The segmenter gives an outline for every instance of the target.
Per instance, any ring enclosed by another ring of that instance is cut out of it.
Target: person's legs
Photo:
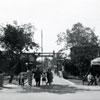
[[[42,78],[42,85],[46,84],[46,78]]]
[[[42,79],[42,85],[44,85],[44,81]]]
[[[14,75],[10,75],[9,83],[13,83],[12,82]]]
[[[91,81],[88,81],[88,86],[91,85]]]
[[[91,86],[94,85],[94,80],[92,79],[90,84]]]
[[[36,77],[35,82],[36,80],[36,88],[38,85],[38,79]]]
[[[40,78],[38,78],[38,86],[40,86]]]
[[[37,81],[36,83],[36,88],[37,86]]]
[[[32,86],[32,79],[30,77],[29,82],[29,86]]]
[[[17,84],[21,85],[21,78],[19,78],[18,81],[19,83]]]
[[[49,82],[49,78],[47,76],[47,80],[46,84],[47,86]]]
[[[24,86],[24,79],[22,79],[22,86]]]

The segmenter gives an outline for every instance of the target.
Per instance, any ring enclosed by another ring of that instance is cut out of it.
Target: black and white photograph
[[[100,0],[0,0],[0,100],[100,100]]]

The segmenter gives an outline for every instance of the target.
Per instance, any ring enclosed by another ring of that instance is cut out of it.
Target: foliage
[[[37,43],[35,43],[33,39],[34,31],[35,29],[33,25],[29,23],[29,24],[18,25],[16,21],[15,20],[13,24],[6,24],[5,26],[1,26],[0,29],[0,45],[7,53],[6,52],[6,57],[8,58],[10,63],[9,66],[14,66],[15,64],[16,63],[17,63],[20,58],[20,55],[23,51],[24,50],[30,51],[28,50],[33,49],[31,50],[36,49],[39,47]]]
[[[71,48],[71,56],[72,60],[75,65],[75,67],[76,65],[79,71],[80,69],[80,72],[85,73],[87,73],[85,72],[89,69],[90,65],[90,61],[98,56],[99,47],[97,46],[85,46],[81,47],[75,47]]]
[[[73,60],[67,59],[66,59],[64,63],[64,69],[67,74],[67,76],[71,75],[78,76],[79,75],[79,71],[76,67],[72,61]]]
[[[63,33],[58,34],[58,38],[57,42],[60,43],[64,42],[65,44],[65,46],[66,48],[76,46],[81,46],[94,45],[98,45],[98,41],[97,43],[98,39],[99,38],[95,35],[94,30],[88,27],[84,27],[81,23],[76,23],[78,24],[74,24],[71,30],[67,29],[66,33],[62,32]]]
[[[98,37],[95,35],[94,30],[88,27],[84,27],[81,23],[77,23],[75,24],[74,24],[71,30],[67,29],[66,33],[63,32],[63,33],[58,34],[58,39],[57,41],[60,45],[60,43],[64,42],[65,46],[64,48],[66,49],[70,48],[71,50],[71,55],[70,53],[71,59],[72,61],[78,73],[79,71],[81,75],[82,74],[86,73],[86,72],[88,69],[90,65],[90,61],[94,58],[98,56],[97,55],[99,47]]]
[[[9,71],[9,66],[7,65],[9,65],[7,57],[5,56],[5,52],[1,52],[0,50],[0,71],[4,72],[2,71],[7,72],[8,69]]]
[[[14,25],[8,24],[4,27],[0,27],[3,28],[3,33],[5,34],[1,35],[0,42],[3,48],[4,48],[8,51],[13,51],[13,53],[21,53],[23,49],[29,50],[29,48],[32,49],[34,49],[32,48],[38,46],[33,40],[32,42],[32,37],[34,33],[35,32],[31,29],[35,28],[30,24],[28,24],[20,25],[20,26],[16,24]]]

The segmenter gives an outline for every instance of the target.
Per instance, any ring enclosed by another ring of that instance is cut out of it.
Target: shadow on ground
[[[18,87],[11,87],[3,86],[2,89],[4,88],[7,89],[16,89]]]
[[[100,90],[96,90],[84,89],[80,89],[76,87],[70,87],[67,85],[49,85],[51,86],[46,86],[34,87],[36,86],[29,88],[28,86],[24,87],[22,91],[19,92],[23,93],[27,93],[31,92],[36,93],[46,92],[51,93],[62,94],[71,93],[75,93],[79,91],[82,91],[80,92],[85,91],[100,91]]]

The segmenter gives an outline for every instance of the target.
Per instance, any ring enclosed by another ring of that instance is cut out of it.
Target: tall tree
[[[90,60],[97,56],[98,46],[99,45],[98,38],[95,34],[93,29],[92,29],[88,27],[84,27],[81,23],[78,23],[74,24],[71,30],[67,29],[68,30],[64,33],[65,32],[58,34],[58,38],[57,42],[60,43],[64,42],[65,46],[64,48],[66,49],[71,48],[71,55],[70,53],[72,61],[79,71],[82,72],[86,71],[89,68],[87,68],[89,65]]]
[[[37,43],[36,44],[33,38],[35,29],[33,25],[31,23],[20,25],[19,26],[15,20],[13,24],[6,24],[5,26],[1,26],[0,29],[0,46],[5,49],[7,56],[8,57],[10,62],[11,62],[11,66],[15,65],[18,61],[20,58],[21,53],[25,50],[27,50],[27,51],[31,49],[34,50],[32,49],[37,49],[39,47]]]
[[[23,49],[27,50],[32,49],[35,47],[39,47],[38,46],[33,40],[34,30],[34,25],[33,27],[30,23],[28,24],[21,25],[13,24],[15,25],[8,24],[4,27],[1,27],[1,29],[2,31],[0,32],[4,34],[1,34],[0,41],[1,46],[5,49],[5,50],[10,51],[16,54],[20,54],[23,50]]]
[[[98,37],[95,35],[94,30],[88,27],[84,27],[81,23],[76,23],[78,24],[74,24],[71,30],[67,29],[66,32],[63,32],[57,35],[58,37],[58,38],[57,42],[60,43],[64,42],[65,44],[65,48],[76,46],[83,46],[94,45],[98,45]]]

